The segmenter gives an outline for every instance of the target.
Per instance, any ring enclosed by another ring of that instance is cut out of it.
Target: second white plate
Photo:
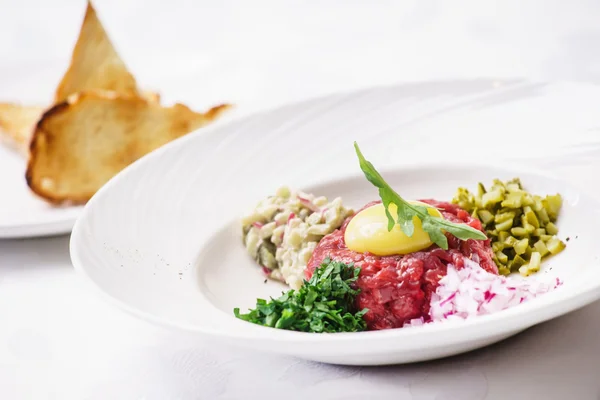
[[[82,209],[78,206],[64,207],[55,207],[36,197],[30,190],[25,180],[26,161],[10,150],[0,145],[0,197],[0,239],[7,238],[17,238],[65,234],[70,232]]]
[[[29,188],[25,179],[26,159],[0,143],[0,239],[50,236],[70,233],[76,220],[82,211],[83,206],[53,206],[35,195]],[[235,107],[213,123],[213,125],[225,123],[237,118],[241,115]]]

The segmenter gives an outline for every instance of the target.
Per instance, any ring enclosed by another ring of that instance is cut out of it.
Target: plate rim
[[[333,91],[277,104],[270,104],[264,107],[246,109],[243,104],[232,104],[231,111],[207,126],[199,128],[158,148],[135,161],[120,171],[98,190],[86,204],[72,216],[55,219],[45,222],[33,222],[29,223],[0,225],[0,240],[57,236],[65,234],[72,233],[77,221],[82,215],[85,208],[93,199],[108,183],[133,166],[153,154],[162,152],[182,141],[188,140],[193,136],[207,135],[223,126],[243,121],[281,111],[289,107],[297,107],[317,101],[321,101],[338,96],[349,96],[376,90],[428,84],[467,83],[481,82],[493,85],[499,83],[509,83],[517,87],[524,84],[543,84],[548,85],[565,83],[561,81],[551,81],[522,76],[502,77],[446,78],[412,81],[400,81],[392,83],[385,83],[342,90]],[[594,87],[593,85],[574,82],[568,82],[578,86]],[[76,208],[81,206],[72,206]]]
[[[103,296],[120,309],[136,317],[157,325],[180,330],[191,333],[198,333],[212,336],[216,335],[223,336],[223,331],[207,329],[174,322],[164,318],[158,317],[129,305],[101,289],[85,271],[77,243],[78,237],[82,236],[83,224],[89,211],[122,177],[160,158],[162,154],[180,146],[185,146],[188,140],[197,140],[198,136],[210,134],[216,130],[223,129],[234,123],[243,123],[251,118],[273,114],[289,107],[297,107],[323,99],[341,95],[350,95],[378,88],[372,87],[364,89],[346,92],[340,92],[285,104],[269,109],[246,115],[193,132],[167,144],[136,161],[120,172],[99,190],[86,205],[74,225],[69,245],[72,262],[76,271]],[[544,311],[544,315],[535,317],[531,323],[519,323],[519,329],[525,329],[565,314],[582,307],[600,298],[600,283],[588,287],[586,291],[574,293],[571,291],[569,296],[563,296],[562,301],[568,301],[569,306],[558,312],[552,310],[556,302],[545,303],[532,302],[500,313],[478,317],[471,320],[459,321],[458,326],[451,326],[447,324],[432,324],[424,328],[431,334],[441,331],[471,329],[480,325],[504,325],[509,326],[511,321],[516,321],[536,311]],[[278,330],[256,326],[241,321],[251,327],[261,330],[251,337],[245,332],[231,332],[226,338],[255,341],[272,340],[288,343],[292,341],[306,343],[356,340],[357,335],[370,335],[369,342],[381,339],[397,339],[410,336],[407,329],[396,329],[373,332],[361,332],[348,334],[340,333],[333,338],[329,335],[319,335]],[[558,180],[572,187],[596,204],[600,204],[584,190],[556,177],[547,171],[529,166],[522,166],[513,164],[509,167],[486,163],[486,167],[499,167],[504,170],[516,170]],[[476,161],[463,160],[452,164],[452,167],[482,165]],[[440,162],[412,164],[413,168],[438,167]],[[393,167],[381,168],[382,173],[397,171],[401,166],[397,162]],[[318,185],[332,179],[314,179],[310,185]],[[357,172],[334,178],[341,179],[359,176]],[[424,332],[421,328],[416,332]],[[347,339],[349,334],[353,339]],[[483,337],[490,336],[486,333]]]
[[[41,219],[37,221],[30,221],[18,223],[8,223],[4,224],[0,222],[0,240],[25,239],[30,239],[59,236],[72,233],[74,225],[91,199],[85,204],[78,204],[61,206],[68,210],[66,215],[61,217],[52,217]],[[230,122],[245,117],[247,114],[236,112],[239,108],[235,103],[231,108],[229,112],[207,126],[199,128],[173,141],[176,141],[190,135],[196,135],[217,125]],[[151,152],[137,160],[125,168],[124,170],[133,164],[151,154]],[[41,201],[45,201],[34,194],[29,190],[29,194]],[[113,178],[120,174],[123,170],[118,172]],[[5,151],[11,152],[10,148]],[[169,142],[162,147],[172,143]]]
[[[379,331],[358,332],[349,334],[319,335],[279,330],[250,324],[240,321],[246,329],[228,332],[222,330],[187,324],[156,316],[151,313],[139,309],[107,293],[87,274],[77,241],[81,234],[88,210],[84,210],[81,217],[75,224],[69,246],[74,269],[105,298],[121,309],[134,316],[160,326],[177,329],[183,331],[221,337],[225,336],[231,339],[284,341],[283,342],[297,341],[308,343],[337,341],[342,340],[357,340],[359,334],[366,341],[370,341],[411,336],[410,333],[435,333],[467,330],[484,325],[510,326],[511,321],[516,321],[526,316],[536,316],[525,324],[519,324],[520,328],[525,329],[572,311],[600,298],[600,281],[586,288],[586,290],[561,292],[558,300],[542,303],[533,301],[502,312],[462,321],[452,324],[447,323],[426,325],[416,331],[409,329],[394,329]],[[413,164],[409,167],[414,169],[439,168],[442,164],[446,168],[463,168],[479,166],[483,164],[463,161],[450,166],[436,162]],[[534,168],[495,166],[505,171],[518,170],[523,173],[533,174],[550,179],[558,179],[553,174]],[[568,300],[572,306],[560,311],[553,310],[555,305]],[[399,170],[399,166],[380,169],[383,174]],[[358,177],[358,172],[336,178],[342,180],[351,177]],[[592,197],[579,190],[579,193],[600,206]],[[541,311],[545,312],[544,316],[532,314]],[[249,335],[249,329],[257,329],[254,334]],[[324,181],[315,181],[314,185],[321,185]],[[158,159],[161,155],[156,155],[151,159]],[[110,189],[114,183],[111,183],[105,191]],[[143,164],[139,164],[137,168],[143,168]],[[600,278],[600,268],[596,272]],[[144,164],[152,162],[149,158]]]
[[[65,218],[52,221],[36,223],[34,222],[26,224],[17,224],[0,226],[0,240],[22,239],[31,238],[31,239],[58,236],[71,233],[76,221],[81,214],[81,210],[75,212],[76,215]]]
[[[480,82],[492,85],[497,82],[510,83],[516,85],[539,83],[555,83],[535,80],[525,77],[514,76],[498,78],[488,77],[465,78],[451,79],[452,78],[412,81],[404,81],[392,83],[366,86],[344,90],[333,91],[277,104],[270,104],[265,107],[251,108],[247,111],[243,105],[233,104],[229,112],[209,125],[197,129],[158,148],[135,161],[113,176],[112,180],[136,164],[152,154],[163,151],[192,136],[197,136],[208,134],[224,125],[243,121],[281,111],[290,107],[298,107],[318,101],[322,101],[337,96],[350,96],[377,90],[391,88],[429,84],[466,83]],[[47,237],[72,233],[77,220],[81,217],[84,209],[93,199],[110,181],[101,187],[84,206],[71,206],[75,208],[81,207],[74,215],[62,218],[57,218],[50,221],[0,225],[0,239],[13,239]]]

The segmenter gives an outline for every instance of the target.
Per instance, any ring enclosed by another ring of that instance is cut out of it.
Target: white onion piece
[[[507,277],[490,273],[481,268],[479,264],[465,257],[464,267],[458,271],[453,265],[448,264],[447,273],[440,281],[436,292],[432,294],[430,305],[430,316],[431,322],[439,322],[447,320],[465,319],[476,316],[494,313],[515,306],[552,290],[562,283],[557,279],[550,283],[536,279],[511,276]],[[419,326],[424,324],[424,320],[420,318],[405,322],[405,327]]]

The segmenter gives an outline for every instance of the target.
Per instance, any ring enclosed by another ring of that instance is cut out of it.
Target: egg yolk
[[[401,231],[400,225],[396,223],[390,232],[388,229],[388,219],[385,213],[384,205],[380,203],[367,208],[361,211],[352,218],[347,227],[344,235],[346,246],[351,250],[362,253],[368,252],[378,256],[399,255],[407,254],[425,249],[432,244],[430,237],[422,228],[421,220],[417,217],[413,217],[414,229],[413,235],[409,237]],[[420,205],[428,207],[428,214],[434,216],[443,217],[439,210],[424,203],[411,200],[411,204]],[[389,210],[392,216],[397,216],[397,206],[390,202]]]

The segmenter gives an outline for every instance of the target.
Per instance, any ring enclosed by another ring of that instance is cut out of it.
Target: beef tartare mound
[[[356,298],[356,308],[369,310],[364,316],[368,329],[375,330],[399,328],[412,319],[421,318],[428,322],[431,296],[436,290],[441,279],[446,275],[447,265],[451,264],[458,270],[463,269],[465,257],[475,261],[487,272],[498,274],[498,269],[492,258],[493,252],[489,240],[460,240],[451,234],[445,233],[448,240],[448,250],[443,249],[434,244],[425,250],[402,255],[379,256],[369,253],[360,253],[347,248],[344,238],[345,229],[353,217],[349,217],[339,229],[324,237],[315,248],[304,273],[309,280],[314,271],[327,258],[349,264],[353,263],[361,269],[356,285],[361,291]],[[482,230],[481,222],[455,204],[428,199],[421,201],[439,209],[446,220],[456,223],[464,223],[478,230]],[[375,201],[364,206],[365,209],[381,202]]]
[[[236,317],[259,325],[304,332],[351,332],[413,327],[450,320],[462,320],[507,309],[559,287],[561,280],[528,282],[525,277],[540,271],[542,258],[560,253],[566,246],[557,235],[559,228],[555,225],[563,198],[558,194],[543,197],[526,191],[517,177],[505,182],[495,179],[489,188],[478,182],[476,194],[461,186],[451,202],[428,199],[420,201],[402,198],[364,156],[355,141],[354,147],[363,175],[379,192],[379,200],[367,204],[356,212],[342,207],[340,197],[328,205],[325,198],[283,191],[280,199],[267,198],[252,216],[244,220],[244,240],[249,252],[272,279],[284,278],[291,289],[270,300],[257,299],[255,308],[244,314],[234,308]],[[516,278],[508,275],[518,271],[523,277]]]

